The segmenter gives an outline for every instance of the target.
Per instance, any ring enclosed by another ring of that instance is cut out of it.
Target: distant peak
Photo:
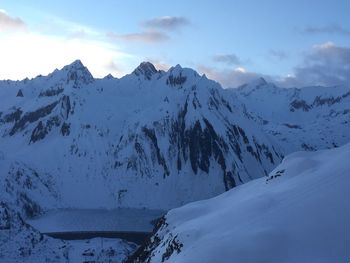
[[[183,68],[182,67],[180,64],[176,64],[178,65],[172,67],[167,71],[172,73],[181,72]]]
[[[87,69],[83,64],[81,61],[81,60],[78,59],[69,64],[63,67],[62,70],[66,71],[75,70],[87,70]]]
[[[191,68],[184,68],[179,64],[178,63],[175,67],[172,67],[168,70],[167,74],[168,76],[166,82],[167,85],[176,86],[182,86],[185,82],[190,83],[194,83],[200,76],[196,71]]]
[[[109,74],[104,77],[104,79],[114,79],[114,76],[113,75],[109,73]]]
[[[267,83],[267,81],[262,77],[260,77],[256,79],[251,82],[250,85],[256,86],[260,86],[268,84]]]
[[[144,76],[144,78],[150,80],[154,74],[158,73],[158,71],[152,63],[148,62],[143,62],[132,72],[137,76]]]
[[[86,68],[81,61],[81,60],[78,59],[69,64],[63,67],[63,70],[67,70],[65,71],[69,70],[74,69],[72,70],[84,69]]]
[[[185,75],[189,77],[195,76],[193,77],[199,77],[199,75],[194,69],[190,68],[184,68],[179,64],[178,64],[175,66],[170,68],[168,72],[172,75]]]
[[[94,79],[92,75],[89,70],[85,67],[81,61],[81,60],[78,59],[73,62],[63,67],[61,71],[58,71],[59,72],[63,72],[63,74],[67,74],[67,82],[73,81],[76,82],[81,82],[86,84],[90,83],[94,81]],[[54,73],[57,72],[55,70]]]
[[[238,89],[242,91],[244,93],[249,94],[256,91],[261,90],[261,91],[266,90],[271,90],[271,88],[275,89],[275,85],[272,83],[267,82],[263,77],[259,77],[249,82],[238,87]]]
[[[179,64],[178,64],[174,67],[173,68],[174,70],[181,69],[182,69],[182,66]]]

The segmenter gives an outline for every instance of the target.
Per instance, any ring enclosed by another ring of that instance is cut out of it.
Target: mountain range
[[[168,210],[194,201],[211,198],[255,179],[265,180],[280,163],[285,156],[296,151],[313,151],[338,147],[350,141],[350,91],[348,87],[327,87],[281,88],[261,78],[234,89],[223,89],[220,84],[193,70],[176,65],[167,71],[157,70],[150,62],[143,62],[131,73],[119,79],[109,75],[101,79],[95,79],[81,61],[78,60],[45,76],[17,81],[4,80],[0,82],[0,171],[1,225],[17,224],[16,233],[23,233],[22,229],[31,229],[24,221],[51,209],[62,208],[108,208],[125,207],[159,209]],[[30,230],[35,244],[40,243],[40,237]]]

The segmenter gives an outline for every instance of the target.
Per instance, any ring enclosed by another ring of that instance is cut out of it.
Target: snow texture
[[[350,156],[350,144],[335,149],[312,152],[297,152],[286,157],[280,165],[270,173],[269,177],[258,179],[237,187],[223,194],[211,199],[190,203],[180,208],[169,211],[162,223],[146,247],[141,248],[135,256],[129,259],[129,262],[174,262],[178,263],[191,262],[294,262],[349,262],[350,254],[348,247],[350,240],[350,213],[349,209],[350,165],[348,161]]]

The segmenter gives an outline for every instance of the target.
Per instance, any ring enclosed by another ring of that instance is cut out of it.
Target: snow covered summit
[[[137,76],[143,75],[146,80],[150,80],[154,74],[158,73],[158,71],[154,66],[152,63],[148,62],[143,62],[132,72]]]

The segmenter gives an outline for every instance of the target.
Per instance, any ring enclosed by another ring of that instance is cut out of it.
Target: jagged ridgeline
[[[191,201],[212,197],[238,185],[266,175],[280,162],[285,154],[293,150],[331,147],[342,144],[346,138],[341,137],[337,128],[328,124],[324,136],[333,133],[332,141],[322,140],[315,126],[303,120],[318,115],[318,122],[325,123],[332,117],[342,128],[350,126],[345,121],[349,113],[345,111],[350,99],[344,90],[338,89],[325,98],[322,89],[312,91],[314,100],[310,101],[309,90],[305,96],[303,91],[293,90],[285,91],[261,80],[235,90],[224,90],[219,84],[192,70],[178,65],[166,71],[157,70],[150,62],[143,62],[130,74],[118,79],[110,75],[102,79],[94,79],[86,67],[78,60],[46,76],[39,76],[30,80],[0,82],[0,95],[5,101],[0,107],[0,139],[2,160],[8,164],[1,167],[1,172],[8,174],[7,167],[36,171],[38,180],[42,182],[50,181],[55,188],[52,206],[68,206],[84,207],[88,204],[94,207],[105,206],[109,207],[124,206],[168,209]],[[39,207],[43,205],[33,197],[33,202]],[[283,108],[277,101],[285,101],[287,106]],[[266,98],[276,101],[272,107]],[[301,113],[309,115],[303,119]]]

